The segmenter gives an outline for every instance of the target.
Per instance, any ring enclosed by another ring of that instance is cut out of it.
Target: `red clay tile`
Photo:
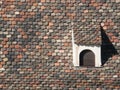
[[[43,3],[47,0],[41,0],[42,4]]]

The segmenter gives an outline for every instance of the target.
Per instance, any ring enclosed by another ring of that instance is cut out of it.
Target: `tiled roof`
[[[120,0],[0,0],[0,90],[120,90]],[[101,62],[103,63],[103,67],[99,68],[77,67],[73,67],[73,57],[71,39],[71,28],[70,24],[72,20],[74,23],[73,28],[75,36],[75,43],[82,44],[91,45],[97,45],[101,43],[100,27],[97,23],[102,23],[103,29],[102,36],[105,36],[104,38],[102,37],[102,42],[103,46],[101,46]],[[115,55],[117,50],[119,56]]]
[[[74,30],[74,35],[75,43],[78,45],[101,45],[101,36],[100,25],[90,25],[90,27],[88,28],[82,27],[84,28],[80,28],[76,30]]]

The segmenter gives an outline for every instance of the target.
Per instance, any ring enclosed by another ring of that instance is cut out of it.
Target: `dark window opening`
[[[95,66],[95,56],[93,52],[89,50],[85,50],[81,52],[79,56],[80,66],[88,66],[92,67]]]

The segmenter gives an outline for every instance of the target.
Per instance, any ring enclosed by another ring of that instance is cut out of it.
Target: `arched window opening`
[[[80,53],[79,58],[79,62],[80,66],[87,66],[94,67],[95,65],[95,57],[94,53],[90,50],[84,50]]]

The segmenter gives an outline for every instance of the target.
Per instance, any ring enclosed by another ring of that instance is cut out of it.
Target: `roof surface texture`
[[[101,43],[101,32],[100,28],[101,30],[100,25],[93,25],[89,24],[88,26],[83,26],[85,27],[79,26],[78,25],[78,29],[74,30],[74,33],[75,43],[79,45],[101,45],[102,41]]]
[[[120,0],[0,0],[0,90],[120,90],[120,45]],[[72,40],[71,42],[72,37],[71,30],[71,22],[74,22],[73,27],[75,38],[75,44],[97,45],[101,45],[102,42],[101,50],[102,64],[103,64],[101,68],[75,67],[73,65]],[[99,29],[101,24],[102,28],[103,29]]]

